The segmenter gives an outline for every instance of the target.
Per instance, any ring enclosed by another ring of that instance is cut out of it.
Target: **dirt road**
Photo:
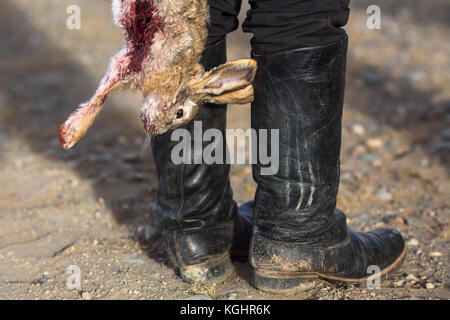
[[[57,128],[77,105],[90,97],[107,66],[109,57],[121,46],[120,30],[113,27],[108,1],[68,0],[2,0],[0,14],[0,179],[0,299],[183,299],[194,295],[219,299],[449,299],[449,226],[450,74],[450,45],[448,38],[450,23],[450,1],[419,1],[414,8],[406,1],[354,1],[351,19],[347,28],[350,42],[343,137],[342,166],[339,207],[347,213],[350,225],[361,230],[368,230],[375,227],[394,226],[404,234],[408,242],[408,253],[404,263],[380,289],[370,290],[364,286],[339,286],[324,282],[316,289],[293,296],[270,295],[253,289],[249,284],[249,267],[245,264],[237,264],[237,275],[223,284],[212,286],[193,286],[182,282],[169,266],[160,240],[155,233],[158,218],[152,210],[156,189],[155,167],[148,151],[140,163],[137,158],[145,137],[139,119],[140,96],[130,92],[122,93],[109,100],[99,119],[75,149],[65,153],[57,144]],[[255,190],[250,166],[238,165],[232,167],[232,181],[236,201],[241,203],[252,198]],[[230,36],[230,58],[249,56],[248,36],[238,32]],[[230,106],[229,126],[233,128],[249,128],[249,107]],[[366,26],[366,7],[375,2],[382,8],[382,30],[369,30]],[[66,28],[67,6],[78,4],[82,11],[81,30],[70,30]],[[77,266],[81,273],[81,288],[71,290],[66,286],[69,266]]]

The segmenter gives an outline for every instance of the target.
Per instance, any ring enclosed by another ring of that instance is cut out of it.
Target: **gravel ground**
[[[68,0],[3,0],[0,12],[0,164],[0,299],[182,299],[196,295],[207,299],[449,299],[448,247],[450,234],[449,217],[450,85],[450,44],[447,39],[450,25],[450,1],[354,1],[348,29],[350,42],[343,137],[342,168],[339,207],[347,213],[350,225],[361,230],[387,226],[396,227],[404,234],[408,244],[408,254],[402,266],[383,282],[380,289],[370,290],[364,286],[345,286],[323,282],[315,289],[292,296],[264,294],[250,286],[248,264],[236,264],[237,276],[217,286],[195,286],[183,283],[171,269],[156,230],[158,223],[156,215],[152,210],[156,191],[155,166],[148,151],[140,162],[139,153],[145,137],[139,119],[140,96],[131,92],[121,93],[109,100],[105,109],[94,126],[74,150],[66,152],[59,147],[56,136],[57,128],[74,108],[92,94],[108,63],[108,59],[121,45],[120,30],[112,26],[108,1]],[[250,166],[237,165],[232,168],[232,182],[237,202],[251,200],[255,190]],[[248,36],[236,31],[230,38],[230,58],[249,56]],[[229,126],[233,128],[249,128],[249,107],[230,106]],[[82,30],[66,29],[66,9],[71,4],[79,4],[82,10]],[[367,30],[366,7],[377,3],[382,9],[382,30]],[[77,266],[81,272],[81,288],[69,289],[66,284],[69,266]]]

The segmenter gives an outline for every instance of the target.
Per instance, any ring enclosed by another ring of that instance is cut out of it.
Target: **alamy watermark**
[[[81,290],[81,270],[79,266],[75,265],[72,265],[68,267],[66,272],[71,275],[67,278],[66,284],[66,287],[70,290]]]
[[[261,168],[260,175],[273,175],[277,173],[279,168],[279,129],[262,129],[258,130],[252,129],[225,129],[226,140],[222,131],[213,128],[203,131],[202,121],[194,121],[194,125],[193,136],[189,130],[181,128],[172,131],[171,140],[177,143],[172,150],[171,157],[172,162],[177,165],[184,164],[254,164],[259,163]],[[246,149],[250,149],[247,160]],[[205,146],[205,143],[211,142]]]
[[[366,284],[368,289],[372,290],[381,288],[381,270],[379,266],[375,265],[370,265],[367,269],[367,274],[371,274],[367,279]]]
[[[70,5],[69,7],[68,5],[66,12],[69,16],[66,21],[66,25],[69,30],[80,30],[81,28],[81,8],[77,5]]]
[[[366,24],[368,29],[371,30],[377,29],[381,29],[381,10],[379,6],[377,5],[370,5],[367,9],[366,13],[371,15],[367,18]]]

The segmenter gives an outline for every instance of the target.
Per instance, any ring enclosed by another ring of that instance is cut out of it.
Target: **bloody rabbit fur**
[[[251,59],[243,59],[226,63],[207,72],[199,62],[206,43],[209,12],[207,0],[112,0],[114,23],[123,30],[125,45],[111,60],[109,67],[94,96],[87,103],[81,104],[79,109],[71,115],[59,129],[59,139],[63,148],[70,149],[86,133],[103,107],[109,94],[123,88],[133,88],[141,91],[145,97],[141,110],[141,118],[148,134],[157,135],[185,124],[192,119],[204,103],[247,103],[253,101],[253,89],[252,84],[257,68],[256,62]]]

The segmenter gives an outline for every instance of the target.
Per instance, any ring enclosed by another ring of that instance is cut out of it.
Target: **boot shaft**
[[[339,162],[341,143],[341,127],[345,80],[347,37],[339,41],[325,46],[300,49],[276,54],[252,57],[258,61],[259,69],[255,82],[255,100],[252,106],[252,128],[256,129],[279,130],[279,171],[273,175],[263,175],[261,169],[265,167],[260,161],[254,166],[253,174],[258,186],[255,198],[255,223],[259,231],[273,240],[302,242],[306,239],[312,242],[335,224],[334,212],[339,182]],[[267,150],[273,150],[270,137],[266,140],[269,145]]]

